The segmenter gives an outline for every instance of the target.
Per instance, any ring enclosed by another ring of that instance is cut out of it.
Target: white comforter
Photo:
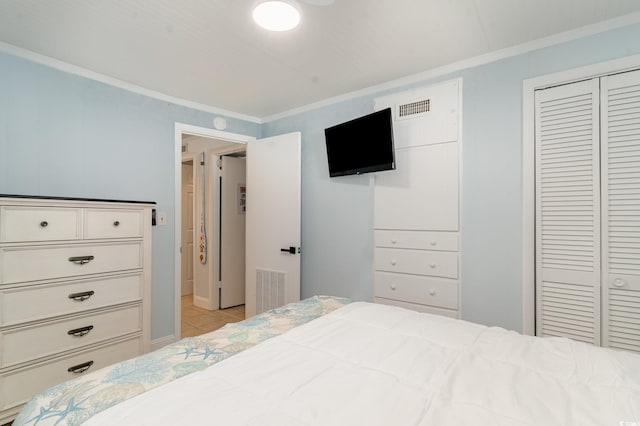
[[[195,424],[228,425],[383,425],[464,426],[487,425],[557,425],[640,426],[640,356],[598,348],[564,339],[544,339],[522,336],[513,332],[376,304],[353,303],[208,368],[152,390],[96,415],[87,425],[180,425]]]

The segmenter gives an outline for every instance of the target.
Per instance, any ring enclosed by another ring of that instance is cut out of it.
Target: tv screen
[[[389,108],[325,129],[325,135],[330,177],[358,174],[395,169],[395,164],[391,110]]]

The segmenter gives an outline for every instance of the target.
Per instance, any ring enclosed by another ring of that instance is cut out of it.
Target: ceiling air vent
[[[430,111],[430,99],[425,99],[418,101],[401,105],[399,105],[398,116],[401,119],[406,118],[410,118],[418,114],[422,114]]]

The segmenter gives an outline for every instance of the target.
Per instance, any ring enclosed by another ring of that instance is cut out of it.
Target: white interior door
[[[194,208],[193,161],[182,163],[182,205],[181,260],[181,296],[193,294],[193,258]]]
[[[219,200],[220,212],[220,220],[216,227],[218,228],[220,246],[219,250],[220,256],[219,268],[217,278],[220,284],[220,309],[245,304],[245,235],[246,191],[246,159],[222,155],[220,163],[220,173],[219,182],[221,195]]]
[[[599,83],[598,78],[537,91],[535,95],[536,109],[536,289],[536,335],[541,336],[563,336],[598,345],[600,341],[600,219],[599,213],[600,193],[599,147]]]
[[[247,143],[246,279],[246,313],[248,317],[299,299],[300,295],[300,263],[301,169],[301,134],[298,132],[254,141]]]
[[[602,248],[603,346],[640,352],[640,71],[634,71],[601,78],[602,142],[601,146],[602,160],[602,229],[603,241]]]

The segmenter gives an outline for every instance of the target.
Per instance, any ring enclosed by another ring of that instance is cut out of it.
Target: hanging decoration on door
[[[246,184],[242,183],[241,182],[238,186],[237,197],[238,203],[237,208],[238,214],[246,214]]]
[[[205,216],[206,206],[206,181],[205,158],[205,154],[203,151],[202,155],[202,159],[200,163],[202,172],[202,206],[200,222],[199,245],[199,259],[201,264],[206,264],[207,258],[207,244]]]

